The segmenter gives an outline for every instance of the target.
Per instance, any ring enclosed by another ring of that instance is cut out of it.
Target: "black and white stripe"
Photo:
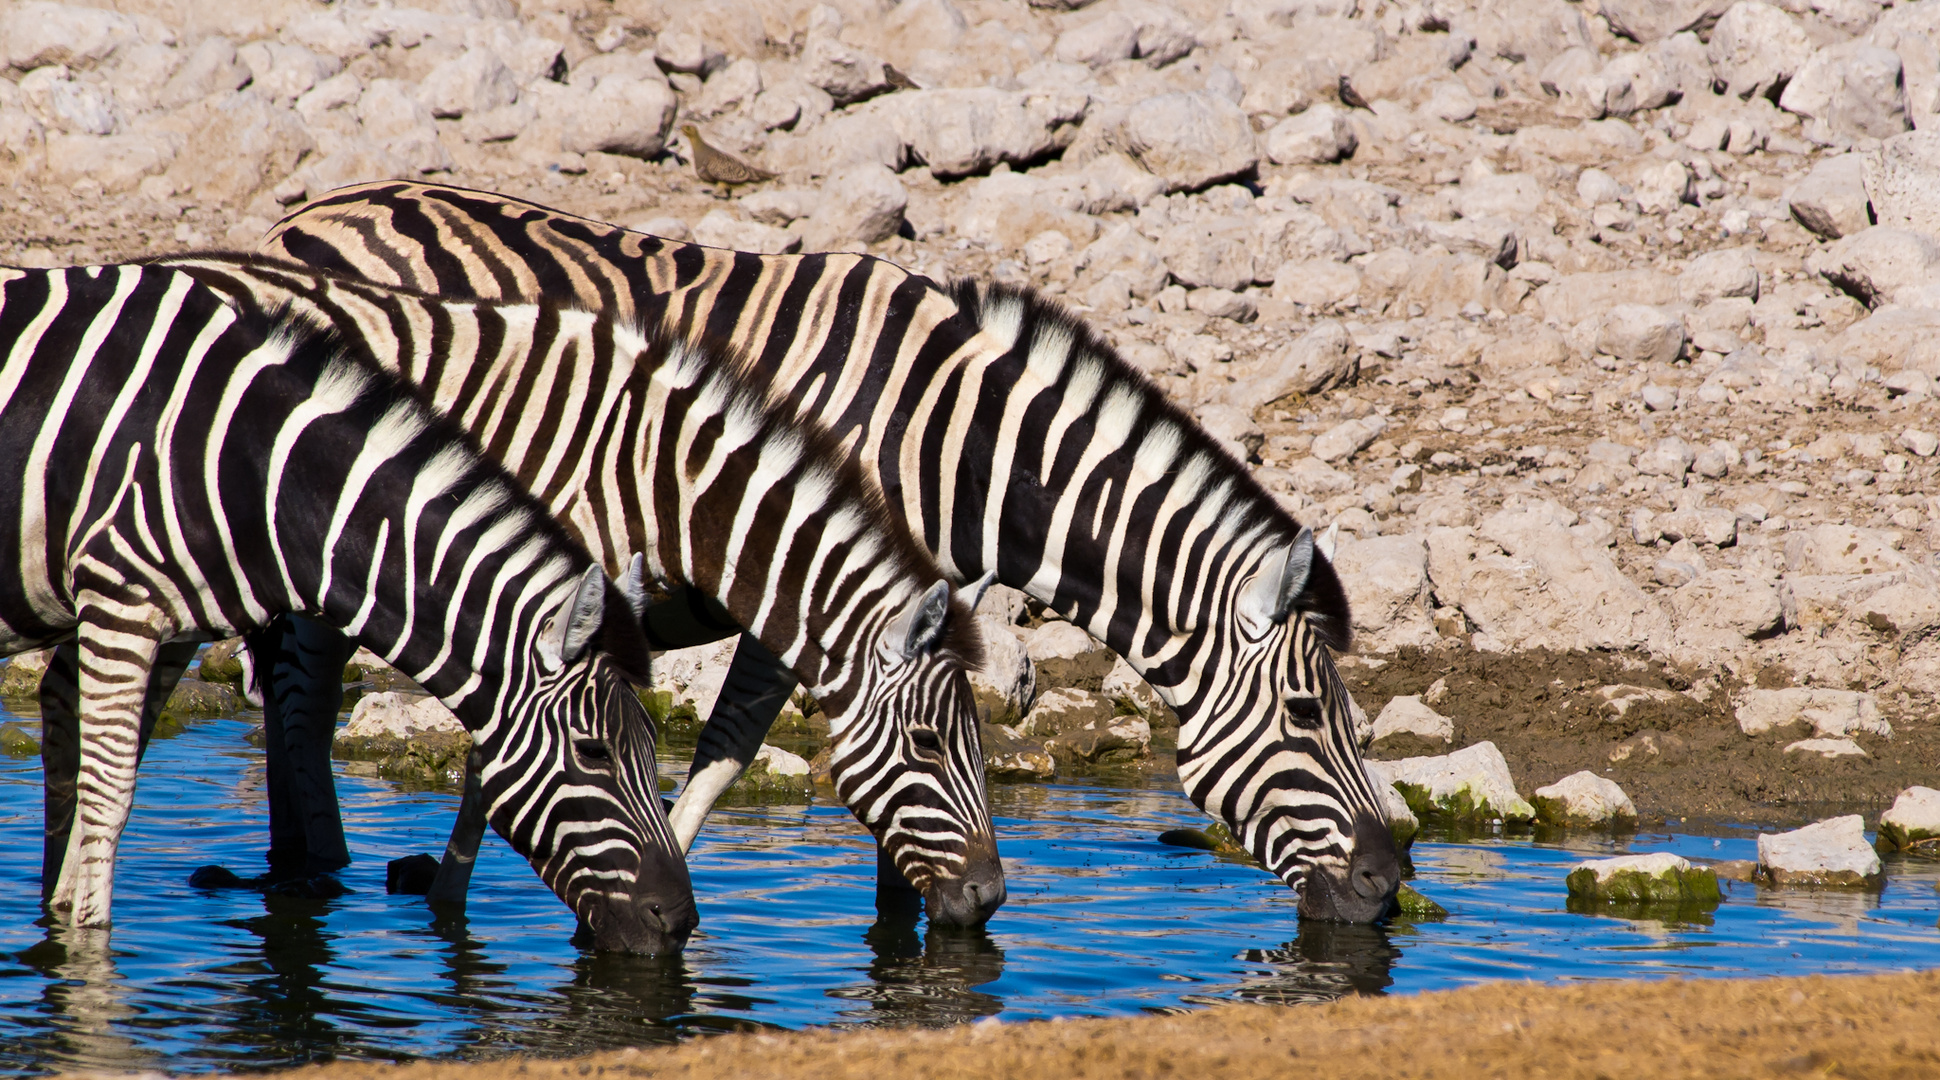
[[[991,570],[1104,640],[1152,683],[1182,717],[1180,769],[1189,797],[1223,821],[1320,916],[1365,921],[1386,911],[1400,874],[1383,806],[1364,771],[1341,683],[1326,650],[1348,643],[1347,603],[1327,559],[1306,557],[1300,528],[1246,472],[1096,336],[1043,301],[1017,290],[945,289],[883,261],[856,255],[758,256],[666,241],[487,193],[390,181],[343,189],[319,199],[274,228],[262,250],[381,282],[493,299],[567,298],[616,313],[660,321],[674,334],[732,342],[800,418],[819,421],[856,450],[891,502],[948,572],[964,580]]]
[[[648,649],[634,613],[645,592],[621,589],[502,472],[385,373],[347,356],[331,337],[291,318],[241,318],[220,296],[181,272],[129,266],[0,272],[0,548],[11,553],[0,576],[0,653],[73,641],[42,692],[74,703],[45,720],[52,839],[43,887],[55,916],[83,928],[110,924],[115,849],[132,802],[136,769],[153,716],[199,641],[254,631],[282,612],[313,612],[412,676],[453,710],[471,732],[489,820],[581,918],[596,946],[642,952],[677,951],[696,921],[691,886],[658,795],[652,728],[628,681],[644,676]]]
[[[979,653],[966,609],[955,610],[944,576],[837,445],[817,428],[788,422],[728,364],[696,345],[665,345],[634,356],[599,342],[576,349],[564,329],[584,324],[618,333],[611,322],[577,310],[544,310],[515,325],[510,314],[532,310],[444,300],[269,262],[221,255],[165,259],[250,310],[292,309],[338,329],[349,344],[368,339],[370,354],[422,390],[433,407],[461,425],[590,548],[609,560],[642,550],[655,581],[710,600],[699,612],[686,604],[658,606],[648,619],[649,636],[662,646],[719,638],[723,627],[746,626],[763,654],[767,686],[799,680],[820,702],[835,739],[831,770],[838,791],[941,923],[982,923],[1003,899],[1004,889],[988,812],[977,720],[965,668]],[[463,815],[433,896],[455,900],[471,853]],[[740,763],[723,759],[704,780],[724,787],[739,775]]]

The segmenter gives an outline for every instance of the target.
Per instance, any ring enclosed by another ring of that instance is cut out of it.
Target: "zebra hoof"
[[[391,894],[422,895],[428,894],[439,867],[439,860],[427,854],[417,854],[392,860],[387,867],[386,880],[387,892]]]
[[[255,888],[258,883],[240,877],[220,865],[206,865],[196,869],[189,875],[188,883],[191,887],[201,889],[222,889]]]

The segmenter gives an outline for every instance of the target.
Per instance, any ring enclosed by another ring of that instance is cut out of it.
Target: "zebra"
[[[1325,551],[1235,460],[1091,330],[1029,290],[959,282],[950,288],[864,255],[759,256],[668,241],[494,194],[395,180],[342,188],[311,203],[275,225],[258,250],[382,283],[487,299],[571,298],[600,310],[659,321],[674,335],[731,342],[797,418],[818,421],[853,448],[912,531],[958,581],[991,572],[1082,627],[1126,659],[1181,717],[1178,771],[1189,799],[1228,826],[1256,858],[1298,893],[1307,916],[1371,922],[1389,909],[1401,872],[1382,799],[1365,770],[1345,688],[1330,656],[1352,642],[1347,597]],[[746,758],[758,736],[736,721],[755,706],[731,703],[717,709],[725,745],[703,750]],[[741,642],[732,685],[742,692],[768,674]]]
[[[647,621],[655,647],[711,641],[748,626],[764,660],[762,685],[786,694],[798,679],[817,699],[832,728],[831,772],[837,792],[877,840],[880,861],[920,894],[938,926],[985,922],[1007,895],[989,812],[978,721],[966,668],[981,661],[981,644],[969,615],[981,584],[956,605],[942,572],[883,504],[879,491],[818,427],[795,424],[767,406],[767,390],[703,347],[683,346],[623,361],[608,344],[574,350],[547,320],[567,318],[563,310],[522,325],[494,305],[445,300],[263,259],[212,254],[168,257],[155,263],[187,272],[246,311],[293,310],[330,327],[410,383],[504,464],[582,542],[605,557],[642,549],[656,582],[679,585],[690,604],[657,605]],[[295,755],[317,763],[335,720],[343,653],[327,629],[293,620],[268,666],[285,674],[308,665],[318,676],[287,675],[290,692],[270,707]],[[428,893],[434,902],[460,903],[483,826],[476,799],[467,799]],[[318,792],[304,831],[342,842],[325,760],[293,793]],[[741,766],[723,763],[700,779],[726,787]],[[761,701],[737,682],[725,695]],[[694,836],[674,823],[683,850]]]
[[[246,318],[189,275],[154,267],[94,267],[0,272],[0,547],[12,553],[0,578],[0,655],[72,640],[73,668],[55,676],[75,697],[66,719],[49,717],[43,752],[50,791],[43,897],[57,922],[88,930],[111,926],[114,858],[155,711],[201,640],[255,631],[280,612],[305,611],[328,620],[411,676],[455,712],[473,736],[487,818],[580,919],[583,938],[598,949],[677,953],[698,920],[690,881],[659,796],[652,724],[631,687],[645,678],[649,653],[637,614],[648,600],[641,559],[616,584],[512,479],[381,370],[349,357],[332,336],[291,317]]]

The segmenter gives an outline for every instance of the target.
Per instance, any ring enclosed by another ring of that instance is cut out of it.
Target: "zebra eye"
[[[1306,730],[1317,730],[1322,726],[1323,716],[1323,709],[1319,698],[1307,696],[1289,696],[1284,699],[1290,726]]]
[[[915,728],[910,731],[910,739],[917,748],[932,754],[940,755],[943,749],[940,737],[932,728]]]
[[[592,739],[577,739],[574,744],[575,751],[585,761],[604,763],[610,761],[611,755],[608,747],[603,741]]]

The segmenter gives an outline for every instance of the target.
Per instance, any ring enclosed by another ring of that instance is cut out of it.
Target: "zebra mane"
[[[875,526],[874,534],[901,577],[928,583],[948,579],[931,552],[917,541],[888,504],[887,497],[858,461],[859,450],[839,440],[819,422],[791,415],[775,376],[755,363],[751,356],[711,333],[683,342],[665,330],[643,334],[656,361],[672,349],[682,347],[701,356],[713,376],[725,384],[732,401],[756,418],[756,439],[793,438],[801,444],[803,459],[816,462],[829,481],[830,505],[854,504],[864,519]],[[984,659],[982,640],[971,610],[954,594],[939,649],[959,659],[967,668],[980,666]]]
[[[486,505],[483,516],[494,519],[517,518],[520,530],[578,558],[577,571],[595,561],[538,499],[478,447],[464,430],[425,403],[417,387],[387,371],[352,347],[336,328],[284,305],[258,316],[244,312],[238,322],[256,322],[255,335],[259,343],[278,347],[292,372],[316,373],[318,384],[336,383],[349,401],[407,403],[412,411],[392,422],[402,424],[403,441],[414,447],[413,455],[451,478],[443,495],[462,494],[465,503]],[[604,618],[595,647],[608,654],[626,680],[645,686],[650,668],[650,647],[640,621],[629,618]],[[630,611],[627,599],[609,579],[605,599],[606,611]]]
[[[1258,527],[1275,534],[1284,545],[1292,546],[1302,524],[1281,507],[1244,466],[1200,427],[1197,421],[1163,394],[1142,371],[1121,357],[1097,331],[1052,300],[1027,287],[958,278],[948,289],[972,332],[989,331],[1012,342],[1012,348],[1027,347],[1047,328],[1071,339],[1073,364],[1091,362],[1106,370],[1112,386],[1134,390],[1144,404],[1129,441],[1135,444],[1156,426],[1169,424],[1178,434],[1180,461],[1195,457],[1210,463],[1244,498],[1246,507],[1242,529]],[[1345,591],[1329,559],[1317,555],[1306,586],[1295,606],[1308,618],[1317,636],[1334,651],[1347,652],[1352,640],[1351,614]]]

